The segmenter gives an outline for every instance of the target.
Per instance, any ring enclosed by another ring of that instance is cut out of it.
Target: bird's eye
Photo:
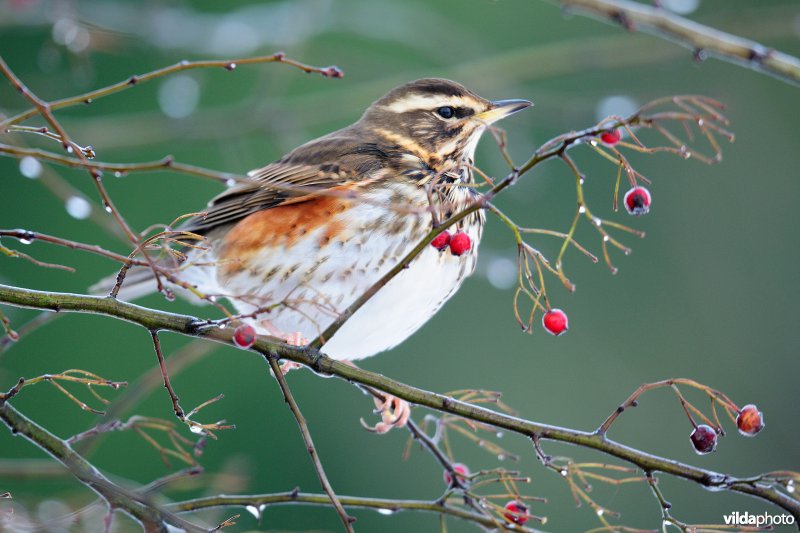
[[[450,119],[455,115],[455,111],[453,107],[449,106],[445,106],[438,108],[436,112],[440,116],[445,119]]]

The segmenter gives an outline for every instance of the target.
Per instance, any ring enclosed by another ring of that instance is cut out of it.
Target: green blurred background
[[[687,50],[648,35],[632,34],[534,0],[407,2],[355,0],[143,2],[0,0],[0,53],[29,86],[46,100],[69,96],[185,59],[222,58],[286,51],[289,57],[311,64],[340,66],[347,75],[341,80],[326,79],[277,64],[195,71],[151,82],[97,102],[57,113],[77,142],[94,146],[101,161],[141,162],[172,154],[180,161],[239,174],[270,161],[302,142],[354,121],[370,102],[400,83],[426,75],[454,78],[487,98],[529,98],[537,105],[505,122],[511,154],[520,162],[550,136],[591,125],[604,115],[669,94],[703,93],[725,102],[737,138],[714,167],[668,155],[630,155],[635,167],[654,181],[652,214],[637,220],[610,211],[615,168],[584,148],[573,151],[587,176],[589,203],[600,214],[647,231],[646,240],[622,236],[635,252],[628,257],[614,253],[617,275],[571,251],[565,267],[579,289],[572,296],[549,278],[551,300],[569,313],[571,329],[564,337],[521,333],[513,318],[509,268],[516,254],[508,229],[490,217],[477,273],[431,322],[399,348],[363,362],[362,367],[438,393],[465,388],[497,389],[524,418],[589,430],[641,383],[671,377],[690,377],[726,392],[739,404],[754,402],[765,412],[768,427],[757,439],[740,438],[732,428],[712,456],[697,457],[688,443],[689,426],[673,396],[664,390],[649,394],[615,426],[610,436],[624,443],[696,465],[739,475],[799,468],[798,258],[796,202],[800,194],[797,153],[800,137],[798,88],[748,69],[711,59],[697,64]],[[259,493],[320,489],[296,427],[261,359],[232,348],[216,347],[172,380],[186,408],[224,392],[225,399],[205,409],[200,420],[226,419],[238,427],[209,443],[201,460],[207,474],[166,491],[172,500],[222,492]],[[401,459],[407,432],[376,436],[361,429],[358,418],[370,416],[371,402],[348,384],[300,371],[288,376],[333,484],[339,494],[434,500],[443,490],[441,471],[431,456],[415,447],[408,461]],[[18,379],[76,367],[131,383],[156,364],[147,332],[111,319],[71,315],[49,323],[0,355],[0,388],[9,388]],[[110,224],[85,173],[54,166],[27,180],[37,170],[5,157],[0,160],[0,227],[42,231],[128,253],[123,243],[92,221]],[[11,490],[15,499],[0,506],[55,528],[100,530],[102,512],[67,515],[94,501],[93,494],[66,475],[10,477],[8,459],[45,457],[27,442],[0,430],[0,491]],[[129,222],[138,230],[200,208],[222,187],[211,181],[163,172],[105,178],[106,187]],[[462,439],[454,438],[456,457],[474,470],[502,465],[532,476],[525,493],[549,498],[531,510],[550,519],[544,529],[559,532],[581,531],[601,525],[589,507],[576,508],[565,482],[538,464],[525,438],[487,434],[522,459],[504,462]],[[800,5],[795,1],[707,1],[674,3],[689,17],[796,55],[800,53]],[[522,225],[565,230],[573,214],[574,182],[565,166],[552,162],[535,169],[496,203]],[[0,283],[78,293],[115,268],[109,261],[36,243],[22,251],[78,268],[75,274],[37,268],[24,261],[0,258]],[[176,461],[168,468],[145,442],[131,432],[105,435],[90,455],[94,464],[123,484],[141,485],[181,467]],[[730,511],[778,512],[746,497],[708,492],[693,484],[663,477],[662,486],[677,518],[688,522],[717,523]],[[67,402],[54,388],[42,385],[23,391],[13,405],[63,438],[93,426],[98,418]],[[267,509],[260,523],[244,511],[233,530],[339,531],[338,519],[331,509],[287,506]],[[592,494],[598,502],[623,514],[615,523],[651,529],[661,526],[658,506],[644,485],[598,486]],[[353,510],[359,531],[438,530],[434,515]],[[171,410],[165,390],[158,388],[127,412],[170,418]],[[496,177],[507,172],[494,144],[487,137],[478,149],[477,164]],[[0,112],[8,114],[25,108],[17,93],[0,83]],[[150,296],[141,304],[196,314],[207,310]],[[598,454],[548,443],[545,451],[581,459],[607,460]],[[37,313],[3,307],[17,328]],[[581,227],[580,242],[599,253],[599,240],[590,228]],[[240,510],[228,509],[202,515],[211,526]],[[164,334],[166,353],[181,349],[187,339]],[[552,255],[559,243],[538,236],[531,243]],[[475,526],[449,519],[449,531],[475,531]],[[132,529],[132,521],[117,519],[117,528]],[[58,145],[17,138],[55,150]]]

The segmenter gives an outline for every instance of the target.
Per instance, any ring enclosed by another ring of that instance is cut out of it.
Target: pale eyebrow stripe
[[[412,94],[383,107],[387,110],[397,113],[402,113],[413,110],[422,109],[431,109],[435,106],[439,107],[441,106],[466,107],[474,110],[474,100],[460,96],[452,96],[446,97],[431,95]]]
[[[419,158],[424,161],[427,151],[414,140],[394,132],[381,128],[375,130],[375,132],[391,142],[395,143],[404,149],[407,150]]]

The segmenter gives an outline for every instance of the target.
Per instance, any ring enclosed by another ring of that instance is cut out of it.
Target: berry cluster
[[[753,404],[748,404],[738,411],[736,422],[739,431],[742,435],[750,437],[754,436],[762,430],[765,426],[763,413]],[[690,440],[696,452],[701,455],[707,454],[713,452],[716,448],[718,436],[722,433],[721,428],[716,429],[706,424],[701,424],[695,426],[690,436]]]
[[[472,246],[471,240],[468,234],[461,231],[451,234],[445,230],[438,234],[431,242],[431,246],[442,252],[449,247],[452,254],[456,256],[460,256],[470,251]]]

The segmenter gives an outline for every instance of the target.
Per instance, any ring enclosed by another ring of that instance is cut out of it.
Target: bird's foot
[[[304,346],[308,345],[310,341],[303,336],[302,332],[285,333],[278,329],[269,320],[261,320],[260,325],[272,335],[281,339],[287,344],[293,346]],[[293,370],[300,369],[304,365],[291,361],[285,361],[280,366],[281,370],[284,375]]]
[[[286,343],[292,346],[306,346],[310,341],[303,336],[301,332],[296,332],[283,336]],[[302,368],[302,365],[293,361],[285,361],[280,366],[281,370],[284,375],[293,370]]]
[[[395,396],[384,394],[384,400],[374,399],[376,408],[375,412],[381,415],[381,421],[374,426],[369,426],[362,420],[362,425],[368,430],[380,434],[386,433],[392,429],[405,427],[410,416],[411,408],[409,403]]]
[[[365,393],[371,394],[376,408],[374,412],[381,415],[381,421],[373,426],[368,425],[362,418],[361,421],[362,426],[369,431],[380,434],[386,433],[392,429],[405,427],[410,417],[411,408],[408,402],[397,397],[383,392],[378,393],[383,398],[381,399],[375,396],[376,392],[368,387],[364,387]],[[343,363],[353,367],[357,367],[352,361],[342,360]]]

